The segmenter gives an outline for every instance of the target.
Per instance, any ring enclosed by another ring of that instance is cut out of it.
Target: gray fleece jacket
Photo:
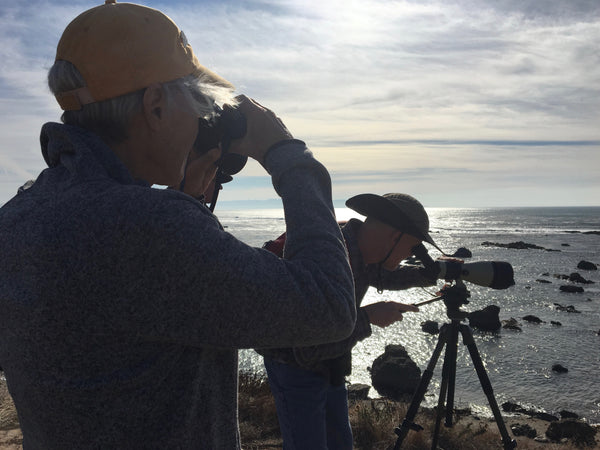
[[[43,155],[48,165],[30,188],[21,191],[0,209],[0,360],[19,415],[25,449],[139,448],[184,449],[235,449],[240,447],[237,425],[237,348],[304,346],[343,339],[352,332],[356,318],[352,278],[343,241],[333,212],[329,174],[300,141],[291,141],[267,155],[265,165],[284,204],[288,237],[283,260],[265,250],[249,247],[224,231],[218,221],[201,203],[178,191],[152,188],[146,181],[134,180],[128,170],[98,137],[76,127],[50,123],[43,126],[41,137]]]

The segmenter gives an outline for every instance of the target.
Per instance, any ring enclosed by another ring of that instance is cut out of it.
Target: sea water
[[[465,261],[507,261],[514,268],[515,286],[500,291],[466,282],[470,294],[469,303],[461,309],[470,312],[493,304],[500,307],[500,320],[516,318],[522,331],[503,329],[496,332],[484,332],[473,329],[474,340],[483,361],[498,403],[512,401],[525,407],[555,414],[562,410],[571,411],[594,423],[600,422],[600,272],[579,270],[577,266],[582,259],[600,265],[600,235],[585,232],[600,230],[600,207],[566,207],[562,208],[505,208],[475,209],[435,208],[427,209],[430,218],[432,237],[445,252],[450,254],[460,247],[471,249],[473,257]],[[439,337],[422,332],[421,323],[427,320],[437,321],[441,325],[448,322],[445,305],[441,301],[422,306],[419,313],[406,313],[403,321],[383,329],[374,326],[372,336],[358,343],[353,350],[353,370],[348,382],[371,384],[369,368],[377,356],[382,355],[387,344],[402,344],[420,369],[425,370]],[[216,213],[227,230],[250,245],[258,246],[284,232],[285,224],[282,210],[218,211],[218,206]],[[482,414],[489,413],[486,398],[468,352],[459,338],[456,375],[455,406],[468,407]],[[373,287],[366,294],[363,304],[386,300],[413,303],[430,298],[436,291],[434,287],[425,289],[418,288],[402,291],[386,291],[380,296]],[[262,359],[253,350],[242,350],[240,354],[240,370],[264,374]],[[575,271],[595,284],[577,284],[584,288],[584,293],[565,293],[560,291],[560,285],[573,284],[554,275],[569,275]],[[442,352],[423,404],[429,406],[437,403],[443,358]],[[521,250],[481,245],[486,241],[504,244],[520,241],[546,248]],[[335,210],[339,221],[358,216],[350,210],[344,208]],[[539,317],[544,322],[537,324],[522,320],[527,314]],[[553,364],[560,364],[569,370],[565,374],[552,371]],[[556,304],[573,307],[577,312],[558,311]],[[429,247],[432,258],[439,256],[438,251]],[[372,387],[369,396],[378,397],[377,393]]]

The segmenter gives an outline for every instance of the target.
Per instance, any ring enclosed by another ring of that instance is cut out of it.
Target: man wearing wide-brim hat
[[[373,194],[361,194],[349,199],[345,205],[367,218],[363,221],[352,219],[342,227],[354,278],[357,313],[357,324],[351,336],[342,341],[316,346],[279,349],[257,349],[264,357],[270,385],[275,398],[285,449],[353,449],[353,438],[348,416],[347,392],[344,378],[351,373],[351,351],[356,343],[371,335],[371,325],[386,327],[402,320],[404,312],[418,312],[418,307],[393,301],[382,301],[361,307],[361,302],[370,286],[375,287],[380,293],[384,290],[399,290],[435,284],[435,276],[425,269],[417,266],[398,266],[401,261],[413,255],[413,247],[425,242],[439,249],[429,233],[429,219],[423,205],[412,196],[400,193],[390,193],[382,196]],[[266,244],[266,248],[277,249],[281,243],[275,241]]]

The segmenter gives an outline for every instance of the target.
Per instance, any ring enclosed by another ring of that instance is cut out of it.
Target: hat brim
[[[444,253],[436,244],[428,232],[424,232],[418,229],[410,217],[406,214],[391,201],[381,196],[373,194],[360,194],[349,199],[345,202],[347,207],[366,217],[371,217],[400,230],[432,245],[443,253]]]

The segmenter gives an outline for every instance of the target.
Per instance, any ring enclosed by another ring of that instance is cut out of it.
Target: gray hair
[[[120,143],[127,139],[130,122],[133,116],[142,109],[143,96],[146,89],[143,89],[117,97],[85,105],[79,110],[65,111],[60,118],[63,123],[82,127],[95,133],[109,143]],[[191,75],[161,84],[165,90],[168,105],[170,105],[176,92],[182,93],[194,111],[200,117],[208,118],[215,113],[214,105],[237,104],[231,89],[207,82],[203,76]],[[48,85],[51,92],[56,95],[85,86],[85,82],[81,74],[74,65],[66,61],[56,61],[48,73]]]

